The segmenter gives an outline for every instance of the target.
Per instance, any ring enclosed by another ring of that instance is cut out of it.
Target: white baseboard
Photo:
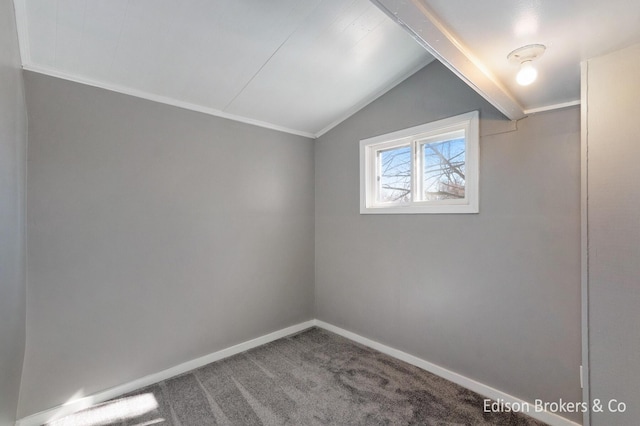
[[[227,348],[181,364],[176,366],[106,390],[68,402],[63,405],[34,414],[18,420],[15,426],[39,426],[51,421],[67,416],[96,404],[104,402],[119,396],[153,384],[217,361],[296,333],[314,326],[316,320],[309,320]]]
[[[515,397],[469,378],[414,356],[351,332],[320,320],[314,320],[316,326],[322,328],[369,347],[430,372],[436,375],[493,400],[501,400],[512,405],[515,403],[521,406],[526,402]],[[545,411],[537,412],[531,410],[527,414],[529,416],[553,426],[580,426],[580,425],[556,414]],[[529,403],[533,408],[533,403]]]
[[[174,367],[144,377],[64,404],[29,416],[18,420],[15,426],[38,426],[74,413],[94,405],[167,379],[217,361],[315,326],[322,328],[369,347],[430,372],[493,400],[501,400],[510,404],[524,404],[524,401],[486,385],[414,356],[325,322],[318,320],[310,320],[268,334],[213,353],[178,365]],[[530,411],[528,415],[552,426],[579,426],[579,424],[553,413]]]

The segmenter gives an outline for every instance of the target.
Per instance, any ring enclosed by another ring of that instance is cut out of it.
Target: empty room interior
[[[635,174],[640,156],[640,2],[628,0],[496,1],[396,0],[100,0],[0,0],[0,426],[73,425],[358,424],[625,426],[640,424],[640,179]]]

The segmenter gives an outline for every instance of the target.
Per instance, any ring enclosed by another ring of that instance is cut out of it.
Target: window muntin
[[[361,213],[478,213],[478,155],[479,147],[478,124],[478,111],[360,141],[361,161]]]

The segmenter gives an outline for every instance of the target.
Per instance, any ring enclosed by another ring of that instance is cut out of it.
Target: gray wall
[[[28,72],[25,81],[30,119],[27,180],[28,282],[27,350],[19,413],[21,417],[63,403],[74,395],[89,394],[159,371],[264,334],[313,318],[314,241],[313,148],[312,140],[234,122]]]
[[[9,0],[0,0],[0,426],[12,425],[15,420],[25,343],[25,287],[24,218],[24,170],[26,143],[26,113],[13,2]]]
[[[591,398],[606,401],[614,399],[627,403],[627,413],[621,414],[592,412],[592,425],[624,425],[637,424],[640,417],[640,331],[638,327],[640,320],[640,182],[638,176],[640,152],[640,87],[637,82],[640,71],[640,44],[613,54],[587,61],[586,91],[587,95],[586,138],[588,153],[587,177],[588,181],[588,263],[590,388]]]
[[[580,319],[580,167],[579,109],[574,108],[535,115],[517,122],[517,131],[489,135],[500,130],[501,115],[438,62],[434,62],[316,141],[316,314],[317,318],[401,350],[528,401],[536,399],[581,401],[579,370],[581,358]],[[476,215],[359,215],[358,140],[477,109],[481,116],[480,213]],[[569,417],[579,421],[580,414]]]

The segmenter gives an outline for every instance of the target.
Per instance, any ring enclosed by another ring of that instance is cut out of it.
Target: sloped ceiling
[[[19,21],[23,62],[25,68],[114,90],[306,136],[313,137],[326,131],[431,61],[433,57],[374,5],[367,0],[103,0],[16,0],[16,14]]]
[[[580,100],[580,61],[611,52],[640,41],[640,0],[583,0],[537,1],[494,0],[483,2],[459,0],[427,0],[428,5],[436,12],[439,21],[453,32],[479,59],[482,63],[489,67],[515,96],[525,110],[533,110],[551,105]],[[514,77],[519,68],[506,59],[508,53],[517,48],[538,42],[547,46],[546,52],[535,64],[539,71],[539,77],[535,84],[526,87],[518,86]]]
[[[509,118],[518,119],[535,112],[580,104],[580,62],[640,42],[640,1],[636,0],[517,0],[195,0],[14,0],[24,68],[203,112],[310,137],[319,136],[434,59],[438,59]],[[509,51],[534,42],[548,46],[544,54],[535,64],[539,71],[538,81],[525,88],[514,83],[518,67],[506,59]]]
[[[431,53],[488,100],[509,118],[517,119],[532,113],[579,104],[580,100],[580,63],[585,60],[608,53],[640,42],[640,0],[567,0],[555,1],[533,0],[500,0],[482,1],[460,0],[371,0],[396,21]],[[512,50],[530,44],[544,44],[547,51],[533,63],[539,72],[538,80],[529,86],[519,86],[514,82],[520,65],[509,62],[507,56]]]

